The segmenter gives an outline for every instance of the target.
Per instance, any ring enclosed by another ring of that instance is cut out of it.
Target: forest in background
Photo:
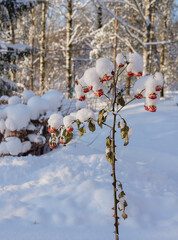
[[[88,68],[92,66],[96,59],[103,57],[107,57],[115,63],[116,54],[120,52],[124,54],[128,53],[137,52],[143,56],[144,64],[144,75],[148,72],[152,73],[159,71],[163,73],[164,77],[164,89],[169,90],[173,90],[178,88],[177,79],[177,29],[178,22],[176,16],[176,5],[174,0],[115,0],[111,1],[97,0],[80,1],[78,0],[10,0],[0,0],[0,87],[1,85],[0,95],[6,94],[11,95],[11,90],[17,90],[32,89],[37,95],[42,95],[50,89],[54,88],[64,93],[68,98],[72,98],[76,77],[82,77],[83,72]],[[123,75],[120,85],[127,85],[127,95],[130,95],[130,88],[134,85],[129,76]]]

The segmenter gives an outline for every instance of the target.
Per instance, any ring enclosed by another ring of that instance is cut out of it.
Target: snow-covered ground
[[[0,159],[0,240],[103,240],[114,239],[114,223],[112,207],[113,208],[111,167],[105,158],[105,139],[108,135],[108,129],[101,130],[97,126],[97,132],[89,133],[82,137],[78,137],[66,147],[61,147],[41,157],[28,156],[24,157],[5,157]],[[121,220],[120,229],[120,240],[178,240],[178,108],[172,100],[162,100],[156,113],[146,112],[143,107],[143,103],[138,100],[122,111],[122,116],[126,119],[129,126],[133,127],[134,132],[129,145],[124,147],[121,139],[119,129],[117,140],[118,151],[117,174],[122,183],[127,196],[128,205],[127,210],[128,220]]]

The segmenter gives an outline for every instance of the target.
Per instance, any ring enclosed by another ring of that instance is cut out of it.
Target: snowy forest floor
[[[114,239],[114,223],[112,207],[113,207],[111,167],[105,157],[105,138],[110,134],[106,127],[103,132],[98,126],[95,133],[88,132],[82,138],[77,137],[68,146],[59,148],[41,157],[28,156],[24,157],[5,157],[0,159],[0,240],[103,240]],[[120,229],[120,240],[178,240],[178,234],[178,112],[178,108],[172,100],[161,100],[156,113],[151,113],[144,111],[143,102],[138,101],[128,106],[121,112],[129,126],[133,127],[133,135],[128,146],[124,147],[121,139],[119,129],[117,139],[118,153],[117,172],[118,178],[122,183],[127,196],[128,206],[126,210],[128,220],[121,220]]]

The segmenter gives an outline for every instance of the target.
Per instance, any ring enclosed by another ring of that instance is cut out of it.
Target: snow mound
[[[50,110],[50,105],[49,101],[45,99],[38,96],[35,96],[30,98],[27,104],[30,110],[31,115],[31,119],[33,120],[37,120],[39,117],[41,115],[45,113],[49,110]]]
[[[8,99],[8,104],[15,105],[21,103],[21,98],[20,98],[17,96],[13,96]]]
[[[26,104],[27,104],[28,100],[34,96],[35,96],[34,92],[31,90],[27,90],[27,89],[23,91],[22,95],[23,103]]]
[[[22,104],[16,104],[18,105],[9,106],[5,109],[6,111],[7,117],[6,122],[6,126],[9,130],[13,131],[16,130],[18,131],[24,128],[26,128],[29,123],[30,119],[30,111],[29,109],[26,105]]]
[[[41,99],[44,99],[48,101],[50,105],[50,107],[49,105],[51,111],[57,111],[59,107],[60,108],[61,107],[63,99],[64,99],[64,95],[60,92],[56,90],[52,89],[51,89],[41,97],[43,98]]]

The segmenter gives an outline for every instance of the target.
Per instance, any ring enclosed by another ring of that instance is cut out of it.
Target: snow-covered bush
[[[77,112],[71,114],[63,118],[60,114],[55,114],[51,115],[48,121],[48,131],[52,134],[49,140],[49,144],[52,149],[57,147],[60,144],[65,145],[71,141],[73,137],[73,132],[75,125],[77,126],[79,135],[80,136],[86,133],[85,126],[87,124],[90,131],[95,132],[95,121],[102,128],[103,124],[109,128],[109,135],[106,139],[106,152],[105,150],[106,157],[112,167],[112,171],[113,183],[112,181],[114,196],[114,215],[113,215],[115,222],[114,224],[115,228],[116,239],[118,239],[118,220],[119,218],[117,209],[122,212],[122,216],[125,220],[127,217],[125,210],[127,206],[126,196],[120,181],[116,180],[116,176],[115,165],[117,160],[116,157],[116,149],[115,140],[117,132],[117,127],[120,129],[121,139],[124,139],[124,146],[127,146],[133,133],[133,129],[129,127],[125,119],[121,115],[121,110],[127,105],[134,100],[144,98],[145,100],[144,106],[147,111],[152,112],[156,112],[156,107],[159,101],[161,91],[163,83],[163,79],[162,74],[157,72],[153,75],[142,76],[143,68],[143,61],[141,56],[135,52],[126,56],[121,55],[123,54],[118,54],[116,58],[117,68],[114,72],[114,65],[109,59],[101,58],[96,61],[96,66],[85,71],[84,75],[81,79],[77,79],[75,89],[78,100],[77,104]],[[88,91],[93,91],[95,96],[99,97],[106,98],[108,102],[107,107],[99,111],[97,120],[92,110],[85,108],[85,103],[81,109],[79,102],[85,102]],[[125,69],[130,77],[136,76],[138,78],[134,85],[133,93],[134,92],[133,99],[125,103],[124,92],[127,89],[119,86],[119,77]],[[112,115],[113,125],[111,126],[106,123],[108,114]]]
[[[55,116],[58,115],[62,117],[68,114],[75,110],[75,103],[66,99],[63,94],[55,90],[51,89],[41,97],[37,96],[30,90],[25,90],[22,94],[22,98],[15,96],[10,97],[6,96],[0,97],[0,156],[7,155],[21,155],[29,153],[36,154],[42,154],[44,147],[47,150],[49,135],[47,129],[47,122],[50,116],[54,114]],[[59,127],[56,124],[55,127]]]

